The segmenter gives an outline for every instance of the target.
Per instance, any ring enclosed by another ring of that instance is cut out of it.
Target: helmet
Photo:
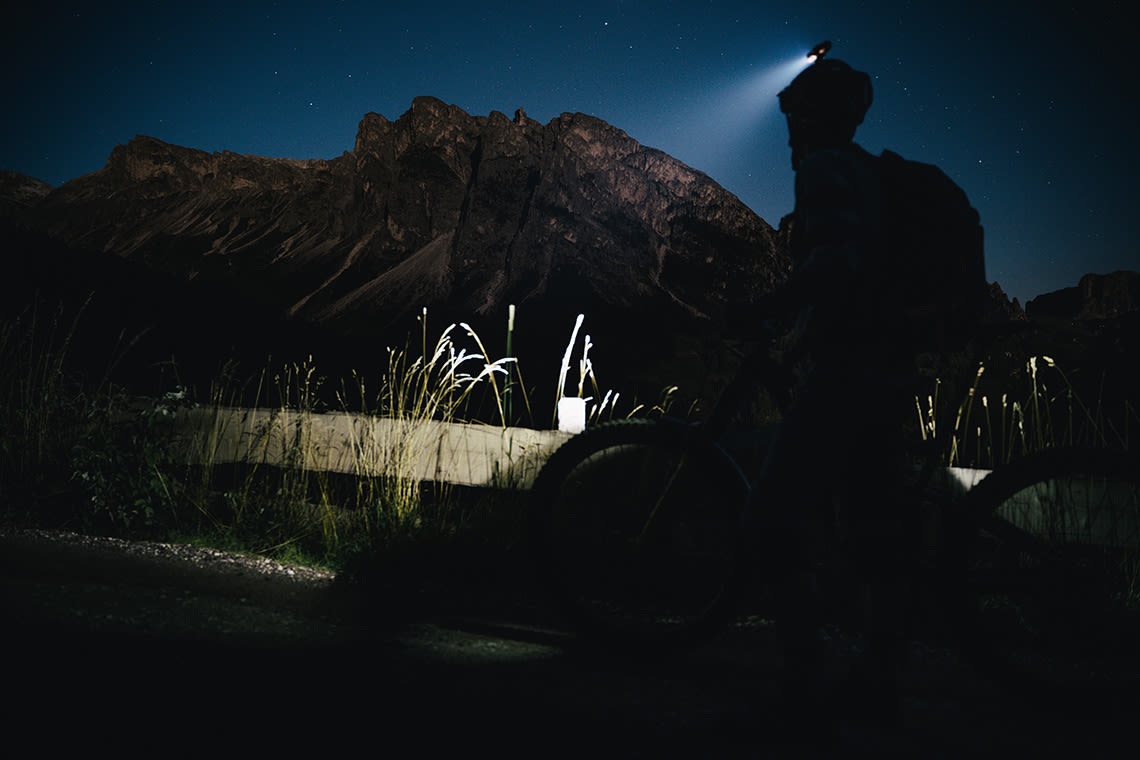
[[[795,78],[778,96],[782,112],[796,118],[817,123],[830,123],[852,129],[862,123],[872,101],[872,89],[870,77],[866,73],[857,71],[841,60],[820,58]]]

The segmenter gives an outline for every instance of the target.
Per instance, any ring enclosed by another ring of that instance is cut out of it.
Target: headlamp
[[[830,40],[824,40],[816,45],[808,52],[807,57],[812,60],[813,63],[823,58],[831,48],[832,44]]]

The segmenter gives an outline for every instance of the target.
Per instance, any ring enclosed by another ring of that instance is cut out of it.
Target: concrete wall
[[[1024,490],[1003,505],[999,511],[1007,519],[1030,532],[1068,543],[1081,543],[1101,546],[1140,547],[1140,497],[1135,486],[1126,482],[1089,481],[1077,479],[1051,479]]]
[[[1069,478],[1045,480],[1017,493],[999,508],[999,514],[1012,523],[1032,533],[1048,536],[1058,541],[1105,546],[1140,547],[1140,494],[1132,484],[1125,482],[1105,482]],[[964,493],[979,482],[991,471],[963,468],[948,468],[946,474],[950,484]]]
[[[311,414],[279,410],[228,408],[201,408],[182,411],[177,422],[178,438],[190,462],[198,464],[244,462],[363,475],[388,474],[421,480],[447,482],[463,485],[528,488],[546,458],[569,437],[570,433],[427,421],[417,423],[342,413]]]
[[[417,423],[342,413],[308,414],[288,411],[233,408],[204,408],[182,411],[177,421],[178,435],[189,461],[200,464],[235,462],[259,463],[367,476],[385,474],[425,481],[507,488],[529,488],[547,457],[573,434],[563,432],[427,421]],[[1024,491],[1002,506],[1002,514],[1015,523],[1037,533],[1064,529],[1066,539],[1140,547],[1140,508],[1135,490],[1124,486],[1120,491],[1090,490],[1082,483],[1049,481],[1036,489]],[[948,467],[943,483],[959,493],[969,490],[990,471]]]

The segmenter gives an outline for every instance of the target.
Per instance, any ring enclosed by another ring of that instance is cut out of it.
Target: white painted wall
[[[392,474],[404,477],[465,485],[528,488],[546,458],[572,434],[562,432],[426,421],[413,422],[337,412],[317,414],[281,410],[226,408],[194,408],[179,413],[178,437],[192,464],[247,462],[362,475]]]

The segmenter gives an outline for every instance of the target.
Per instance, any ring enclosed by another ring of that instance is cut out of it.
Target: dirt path
[[[0,530],[0,583],[7,636],[4,691],[15,708],[9,726],[52,738],[123,737],[210,744],[249,741],[253,747],[354,746],[362,738],[377,747],[460,748],[492,747],[501,755],[560,755],[578,745],[602,755],[825,757],[884,750],[918,757],[990,756],[1002,750],[1024,755],[1134,756],[1122,742],[1132,738],[1131,721],[1032,711],[982,680],[948,653],[914,644],[915,667],[904,677],[900,723],[891,729],[841,714],[788,716],[777,699],[778,651],[765,627],[737,628],[705,648],[665,664],[643,667],[584,650],[547,615],[525,583],[504,575],[460,573],[447,583],[396,577],[366,593],[361,587],[344,588],[330,575],[207,550],[91,539],[72,535]]]

